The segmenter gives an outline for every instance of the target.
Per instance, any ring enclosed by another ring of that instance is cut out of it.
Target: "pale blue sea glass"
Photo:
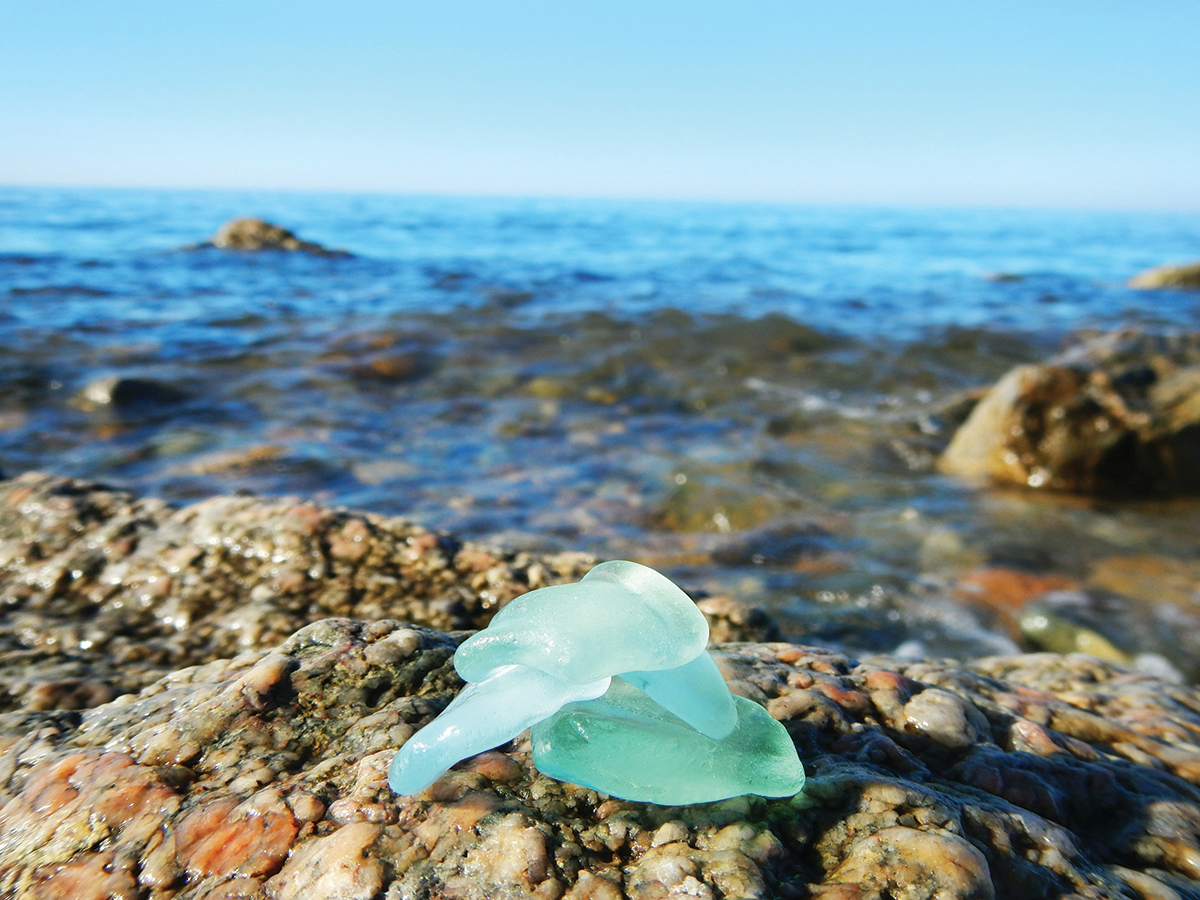
[[[660,705],[706,736],[719,739],[729,734],[737,723],[738,717],[733,698],[714,660],[705,650],[688,663],[673,669],[653,671],[639,671],[619,673],[621,678],[640,690]]]
[[[746,794],[779,797],[795,795],[804,787],[805,774],[789,735],[761,706],[744,698],[735,698],[738,720],[735,730],[721,741],[706,737],[657,705],[640,691],[619,679],[615,679],[604,697],[587,703],[571,703],[532,727],[534,764],[543,774],[600,791],[619,798],[674,805],[709,802]]]
[[[573,683],[584,683],[625,671],[670,669],[688,663],[704,650],[708,640],[708,627],[703,615],[685,593],[660,573],[632,562],[612,561],[597,565],[576,584],[550,586],[517,597],[500,610],[485,629],[464,641],[455,655],[455,668],[465,681],[478,681],[499,665],[524,664]]]
[[[784,797],[802,789],[805,773],[786,731],[756,704],[732,695],[707,650],[708,626],[702,614],[682,590],[653,570],[631,562],[613,561],[597,566],[577,584],[547,587],[516,598],[496,614],[488,628],[465,640],[455,655],[455,668],[468,684],[445,711],[396,752],[388,782],[400,794],[419,793],[458,760],[506,742],[531,725],[535,765],[548,775],[628,799],[675,805],[711,801],[747,793]]]
[[[460,760],[504,743],[569,702],[590,700],[602,696],[610,685],[608,677],[582,685],[569,684],[525,665],[501,666],[483,681],[467,684],[439,716],[405,743],[394,757],[389,773],[389,786],[399,794],[414,794],[428,787],[452,765]]]

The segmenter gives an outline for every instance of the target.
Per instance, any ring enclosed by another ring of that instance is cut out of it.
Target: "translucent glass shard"
[[[532,727],[534,763],[542,773],[561,780],[579,784],[620,798],[673,805],[709,802],[748,793],[776,797],[796,795],[804,786],[805,775],[791,740],[784,727],[753,701],[735,697],[738,724],[727,737],[717,740],[704,736],[627,683],[615,678],[604,697],[587,703],[571,703]]]
[[[672,805],[707,802],[745,794],[791,796],[803,788],[805,774],[787,731],[758,705],[731,694],[707,648],[708,627],[704,617],[684,592],[656,571],[631,562],[615,561],[598,565],[577,584],[547,587],[518,597],[501,610],[486,629],[463,642],[454,657],[455,669],[469,683],[444,712],[407,742],[395,756],[388,782],[400,794],[419,793],[458,760],[506,742],[531,726],[535,765],[547,775],[626,799]]]
[[[497,613],[487,628],[463,642],[455,656],[455,668],[466,681],[478,681],[500,665],[519,664],[538,668],[565,681],[584,683],[626,671],[670,669],[687,663],[704,650],[708,637],[707,622],[690,598],[667,578],[647,567],[624,561],[610,561],[597,566],[576,584],[551,586],[517,597]]]
[[[585,685],[569,684],[538,670],[516,665],[499,667],[485,680],[467,685],[437,718],[407,741],[394,757],[389,773],[389,786],[400,795],[417,793],[430,785],[453,764],[467,757],[504,743],[572,701],[585,701],[601,696],[610,685],[607,677]]]
[[[690,662],[673,669],[621,673],[621,678],[639,689],[660,705],[706,736],[720,739],[732,731],[738,720],[734,699],[712,657],[705,651]]]

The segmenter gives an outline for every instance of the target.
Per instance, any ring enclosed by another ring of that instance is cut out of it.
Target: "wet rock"
[[[1068,577],[1055,574],[1041,574],[1006,568],[993,567],[971,570],[955,582],[955,593],[960,599],[984,609],[995,615],[1011,634],[1018,634],[1017,623],[1022,610],[1028,602],[1052,591],[1070,590],[1077,587],[1077,583]]]
[[[820,521],[803,519],[792,519],[774,523],[766,527],[740,532],[722,539],[711,553],[712,561],[725,565],[758,565],[787,566],[800,569],[812,566],[815,560],[827,560],[838,552],[839,548],[832,534]]]
[[[716,649],[718,664],[733,689],[762,703],[789,729],[811,774],[807,792],[795,799],[740,798],[682,808],[622,801],[541,776],[532,766],[526,737],[458,765],[421,795],[400,798],[387,789],[386,772],[396,748],[440,711],[462,685],[451,666],[456,637],[403,622],[336,618],[309,624],[277,646],[175,671],[137,693],[77,714],[11,712],[0,716],[0,894],[31,897],[292,898],[458,897],[845,897],[850,898],[1125,897],[1200,892],[1200,691],[1123,671],[1089,657],[1045,654],[994,658],[967,664],[877,658],[866,664],[829,651],[778,643],[732,643]]]
[[[1066,653],[1079,652],[1162,675],[1194,681],[1200,678],[1200,613],[1194,606],[1127,597],[1096,589],[1051,591],[1026,605],[1020,612],[1018,623],[1026,642],[1036,648]]]
[[[1153,555],[1107,557],[1100,560],[1093,566],[1087,580],[1090,586],[1149,603],[1169,603],[1183,610],[1200,605],[1200,562]]]
[[[938,463],[945,472],[965,477],[1045,489],[1109,494],[1200,493],[1200,362],[1195,334],[1182,338],[1133,332],[1118,332],[1089,340],[1043,364],[1018,366],[993,386],[955,434]]]
[[[788,513],[787,505],[781,499],[765,494],[754,486],[716,481],[710,483],[692,478],[679,483],[667,496],[651,516],[651,524],[658,529],[679,532],[711,532],[726,533],[762,527]]]
[[[428,334],[418,333],[408,334],[401,331],[383,331],[364,333],[356,332],[344,335],[332,343],[317,359],[319,366],[340,380],[347,377],[361,386],[368,387],[374,384],[387,386],[411,382],[433,373],[438,368],[439,358],[434,348],[437,339]]]
[[[704,613],[710,629],[710,642],[715,643],[740,642],[770,642],[783,641],[784,637],[778,624],[767,612],[759,607],[748,606],[729,597],[720,596],[698,600],[697,607]]]
[[[274,645],[305,624],[330,615],[389,616],[447,630],[482,627],[503,603],[531,588],[581,577],[595,561],[581,554],[539,556],[492,551],[429,532],[402,519],[330,509],[294,500],[263,500],[250,497],[217,497],[179,509],[92,483],[31,473],[0,484],[0,588],[6,601],[0,611],[0,709],[87,708],[138,688],[175,669]]]
[[[97,379],[87,384],[75,398],[76,405],[86,409],[112,409],[122,412],[146,411],[173,406],[189,398],[187,392],[168,383],[148,378],[114,375],[109,375]]]
[[[1162,289],[1166,288],[1200,290],[1200,262],[1195,264],[1176,266],[1168,265],[1152,268],[1136,275],[1129,282],[1129,286],[1138,289]]]
[[[286,251],[299,251],[322,256],[350,256],[346,251],[328,249],[319,244],[301,240],[291,231],[258,218],[242,217],[231,220],[220,227],[209,243],[216,248],[241,251],[279,250]]]

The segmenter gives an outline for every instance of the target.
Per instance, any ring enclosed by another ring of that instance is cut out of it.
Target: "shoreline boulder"
[[[1025,654],[968,661],[867,658],[755,637],[729,598],[701,603],[706,614],[727,620],[713,631],[736,640],[711,648],[729,689],[782,722],[809,772],[806,790],[795,798],[744,797],[684,807],[622,801],[538,773],[527,735],[465,760],[417,796],[398,797],[386,785],[395,750],[439,714],[462,687],[451,660],[459,642],[513,596],[540,584],[578,579],[594,562],[581,554],[508,554],[437,535],[396,518],[326,508],[296,500],[220,496],[181,508],[80,481],[32,473],[0,484],[0,672],[7,692],[0,716],[0,897],[189,900],[513,898],[820,898],[824,900],[1200,897],[1200,690],[1074,654]]]
[[[1020,365],[1006,374],[986,393],[954,435],[938,462],[945,473],[989,482],[1071,492],[1123,495],[1144,495],[1200,492],[1200,336],[1171,337],[1124,330],[1092,339],[1042,364]]]
[[[1167,265],[1155,267],[1140,273],[1129,280],[1128,287],[1146,290],[1167,289],[1200,290],[1200,262],[1186,265]]]

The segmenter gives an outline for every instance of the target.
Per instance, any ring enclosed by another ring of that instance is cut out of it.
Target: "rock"
[[[760,528],[788,514],[787,504],[779,498],[765,494],[755,486],[730,483],[706,483],[696,479],[689,479],[677,485],[663,500],[649,518],[653,527],[672,532],[711,532],[726,533]]]
[[[222,249],[242,251],[258,251],[267,250],[300,251],[316,255],[345,257],[351,255],[345,251],[328,249],[319,244],[301,240],[291,231],[258,218],[241,216],[222,225],[210,241],[212,246]]]
[[[76,405],[86,410],[111,409],[122,413],[148,411],[174,406],[188,399],[187,392],[168,383],[149,378],[113,375],[98,378],[88,383],[74,399]]]
[[[1130,287],[1138,289],[1179,289],[1200,290],[1200,263],[1178,266],[1166,265],[1152,268],[1136,275],[1128,283]]]
[[[396,748],[440,711],[461,686],[451,663],[456,637],[403,622],[336,618],[309,624],[277,646],[178,670],[134,694],[77,714],[12,712],[0,716],[0,894],[26,897],[282,898],[757,897],[925,898],[1198,896],[1200,882],[1200,691],[1119,670],[1089,657],[1046,654],[991,658],[967,664],[876,659],[861,663],[835,653],[781,643],[723,645],[715,654],[730,687],[764,705],[791,733],[811,774],[807,792],[794,799],[741,798],[681,808],[621,801],[538,774],[525,737],[462,763],[421,794],[402,798],[386,788],[386,772]]]
[[[1018,366],[1002,377],[975,407],[939,459],[941,470],[967,478],[1053,490],[1108,494],[1198,493],[1200,484],[1200,336],[1189,335],[1182,339],[1134,332],[1117,332],[1087,341],[1043,364]]]
[[[481,628],[501,605],[531,588],[581,577],[594,562],[580,553],[541,557],[492,551],[429,532],[402,519],[336,510],[293,500],[217,497],[179,509],[95,484],[33,473],[0,484],[0,590],[6,600],[0,613],[0,710],[91,706],[137,689],[176,669],[274,645],[307,623],[332,615],[399,618],[445,630]]]
[[[1082,652],[1142,670],[1194,681],[1200,679],[1200,612],[1194,603],[1179,604],[1157,600],[1123,596],[1094,588],[1084,590],[1052,590],[1026,605],[1019,614],[1019,626],[1027,645],[1056,652]]]
[[[1088,576],[1088,585],[1151,604],[1168,603],[1185,610],[1193,609],[1200,605],[1200,561],[1174,559],[1166,556],[1142,555],[1107,557],[1096,562]]]
[[[1051,591],[1071,590],[1077,586],[1076,582],[1065,576],[1054,574],[1040,574],[1007,568],[990,567],[975,569],[962,576],[955,584],[955,593],[958,598],[983,608],[995,615],[1011,634],[1017,634],[1017,623],[1021,611],[1028,602]]]
[[[768,642],[783,641],[784,637],[777,622],[762,608],[743,604],[727,596],[716,596],[697,601],[697,606],[705,616],[710,628],[711,643],[746,642]]]
[[[714,657],[732,691],[764,706],[790,733],[811,776],[805,794],[793,799],[741,798],[680,808],[621,801],[545,777],[532,767],[527,737],[465,761],[416,797],[396,797],[385,784],[395,749],[440,712],[461,686],[450,659],[465,629],[480,627],[500,605],[528,588],[580,577],[592,564],[582,555],[505,554],[435,535],[402,520],[284,500],[219,497],[179,509],[90,483],[30,473],[0,485],[0,681],[6,692],[0,720],[0,897],[193,898],[620,897],[1200,897],[1200,690],[1077,655],[1025,654],[958,663],[881,657],[858,661],[828,650],[759,641],[718,645]],[[771,632],[727,597],[707,602],[706,614],[744,636]]]

